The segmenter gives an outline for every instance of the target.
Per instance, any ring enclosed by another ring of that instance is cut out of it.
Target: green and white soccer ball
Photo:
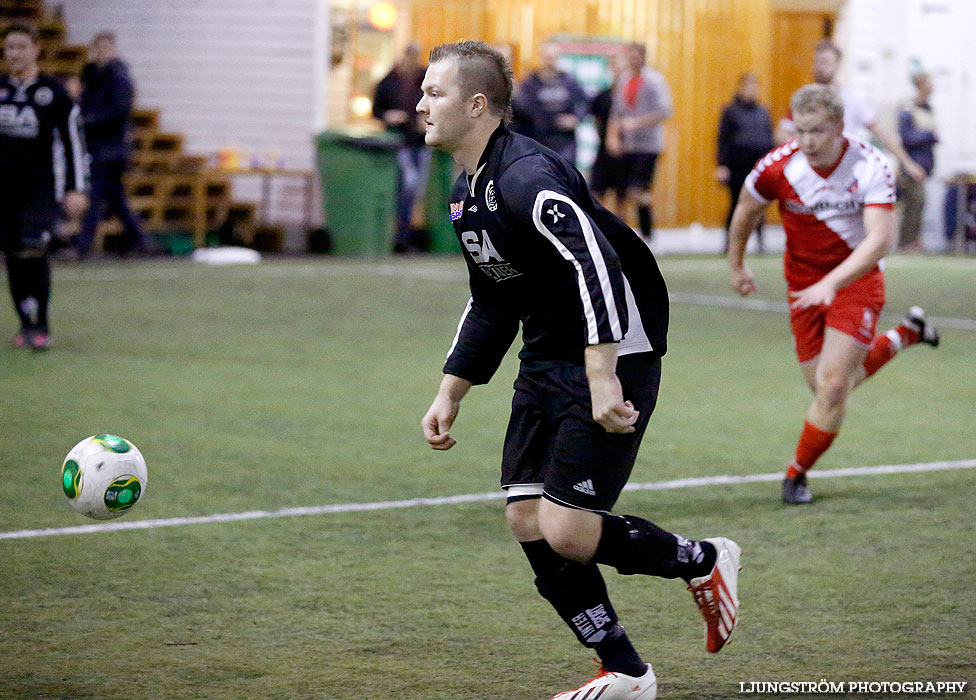
[[[106,520],[116,518],[126,513],[144,496],[147,484],[147,469],[145,460],[138,448],[126,439],[113,435],[102,434],[86,438],[73,447],[65,458],[61,471],[61,483],[63,491],[73,509],[84,515],[97,520]]]

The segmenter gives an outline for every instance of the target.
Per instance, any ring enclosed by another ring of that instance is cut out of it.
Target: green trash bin
[[[449,201],[452,190],[460,171],[450,155],[442,151],[435,150],[432,155],[430,174],[427,187],[425,206],[425,218],[431,241],[431,253],[456,253],[461,251],[450,217]]]
[[[341,256],[375,257],[391,253],[395,223],[397,170],[396,151],[401,142],[398,136],[384,132],[378,133],[348,128],[328,130],[317,135],[317,158],[322,185],[325,219],[332,235],[334,253]]]

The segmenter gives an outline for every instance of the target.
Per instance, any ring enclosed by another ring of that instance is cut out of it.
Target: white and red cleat
[[[714,653],[719,652],[729,639],[739,620],[739,600],[737,596],[737,585],[738,573],[740,569],[741,548],[732,540],[725,538],[707,538],[703,541],[711,543],[715,547],[717,556],[715,564],[709,575],[692,579],[689,583],[688,590],[692,592],[696,603],[706,623],[705,634],[707,652]]]
[[[578,688],[557,694],[551,700],[652,700],[656,699],[657,684],[656,677],[651,664],[647,664],[647,670],[644,675],[637,677],[615,672],[607,671],[602,668],[598,674],[591,680]]]

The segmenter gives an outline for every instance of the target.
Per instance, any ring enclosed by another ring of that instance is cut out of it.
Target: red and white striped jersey
[[[813,284],[842,262],[866,236],[863,213],[866,206],[892,207],[896,199],[894,174],[886,158],[876,148],[850,137],[845,137],[844,151],[839,161],[829,173],[818,172],[812,167],[794,139],[775,149],[759,161],[747,178],[745,185],[750,194],[760,201],[767,203],[777,200],[786,235],[786,250],[784,258],[784,270],[789,289],[801,289]]]

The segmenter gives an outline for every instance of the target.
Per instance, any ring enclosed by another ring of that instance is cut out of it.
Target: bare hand
[[[752,273],[746,266],[733,268],[731,272],[731,285],[734,290],[742,296],[746,296],[750,294],[758,291],[758,286]]]
[[[556,116],[556,125],[559,130],[564,131],[570,131],[575,129],[579,122],[579,119],[573,114],[567,113],[565,114],[560,114]]]
[[[723,183],[728,183],[730,176],[730,171],[728,167],[720,165],[716,169],[714,175],[715,179]]]
[[[624,401],[619,380],[614,374],[608,377],[597,379],[592,377],[589,379],[593,419],[609,433],[635,433],[635,424],[640,414],[634,407],[631,401]]]
[[[63,206],[66,216],[71,220],[75,220],[82,216],[89,206],[88,196],[81,192],[75,191],[70,191],[65,194],[63,202]]]
[[[422,420],[422,426],[426,440],[434,450],[448,450],[456,444],[456,440],[450,436],[449,431],[458,413],[460,402],[452,400],[446,396],[439,393],[435,398]]]
[[[398,126],[404,124],[410,118],[407,112],[403,110],[389,110],[383,113],[383,121],[390,126]]]
[[[836,290],[832,284],[825,279],[823,279],[811,286],[795,292],[789,292],[789,295],[793,300],[789,306],[793,309],[803,309],[820,305],[827,306],[831,304],[836,294]]]
[[[904,163],[903,166],[907,174],[916,182],[920,183],[924,182],[927,176],[925,169],[916,162],[909,158],[908,162]]]

